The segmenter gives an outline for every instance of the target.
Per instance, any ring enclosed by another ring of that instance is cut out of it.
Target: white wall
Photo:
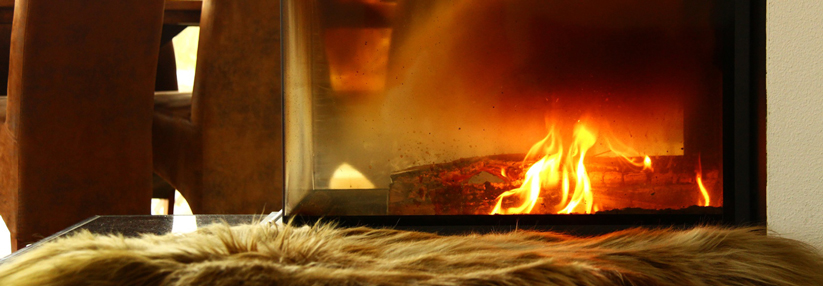
[[[769,0],[767,6],[767,209],[768,227],[784,236],[805,241],[823,250],[823,0]]]

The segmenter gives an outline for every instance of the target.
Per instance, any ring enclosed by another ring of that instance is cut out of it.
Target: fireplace
[[[763,167],[761,125],[763,105],[761,8],[747,1],[575,1],[318,0],[312,1],[283,1],[285,215],[302,220],[333,219],[342,223],[422,227],[438,226],[499,229],[525,226],[580,229],[589,226],[676,225],[761,223],[764,219],[760,171]]]

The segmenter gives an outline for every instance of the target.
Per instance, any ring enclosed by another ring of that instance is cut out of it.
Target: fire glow
[[[595,130],[578,121],[574,128],[572,143],[564,149],[563,141],[559,134],[554,126],[550,127],[547,136],[532,146],[524,160],[524,169],[527,162],[535,161],[527,170],[522,185],[518,188],[507,191],[498,196],[494,208],[489,214],[530,214],[540,200],[545,197],[546,192],[559,191],[560,200],[554,208],[557,214],[568,214],[581,213],[590,214],[598,211],[590,179],[585,162],[587,153],[598,140]],[[710,206],[710,197],[702,181],[702,167],[698,157],[695,180],[699,188],[701,198],[696,205]],[[642,162],[636,162],[624,153],[612,148],[609,152],[614,152],[631,164],[650,174],[654,171],[652,161],[649,156],[645,156]],[[510,207],[504,207],[504,201],[512,199],[520,201],[521,205]],[[501,170],[501,176],[506,176],[505,170]]]
[[[703,206],[709,206],[710,204],[710,198],[708,192],[703,184],[702,179],[702,164],[700,163],[700,159],[698,156],[698,162],[696,174],[696,181],[701,192],[701,193],[703,200]]]

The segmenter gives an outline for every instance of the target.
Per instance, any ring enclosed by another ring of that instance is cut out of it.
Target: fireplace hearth
[[[716,0],[624,1],[613,3],[578,1],[315,0],[311,1],[283,1],[285,181],[285,215],[299,221],[336,220],[340,223],[455,230],[506,229],[521,227],[606,231],[639,225],[684,226],[703,224],[758,224],[765,221],[761,170],[765,163],[762,149],[764,13],[760,2]]]

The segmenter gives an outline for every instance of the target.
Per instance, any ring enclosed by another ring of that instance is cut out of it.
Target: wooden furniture
[[[207,0],[203,6],[200,28],[200,40],[196,67],[194,89],[187,110],[188,94],[172,93],[157,93],[153,132],[154,168],[159,175],[166,179],[185,196],[195,213],[217,214],[240,213],[262,213],[282,209],[282,144],[280,64],[280,38],[279,1],[261,0]]]
[[[56,232],[86,218],[99,214],[148,214],[151,195],[151,129],[154,83],[164,6],[164,0],[120,0],[116,1],[64,0],[17,0],[14,4],[14,14],[11,29],[8,100],[6,118],[0,129],[0,211],[11,232],[15,249]]]
[[[200,17],[200,12],[203,0],[166,0],[164,6],[164,13],[163,24],[175,24],[198,25]],[[0,0],[0,25],[7,24],[11,25],[13,18],[13,13],[15,1],[13,0]]]
[[[165,4],[165,9],[163,23],[165,24],[188,25],[199,25],[201,16],[201,8],[203,4],[203,0],[167,0]]]
[[[0,97],[5,123],[0,128],[0,211],[12,234],[15,248],[33,242],[93,215],[148,214],[152,188],[152,167],[185,195],[196,213],[257,213],[282,209],[282,162],[280,92],[279,2],[262,0],[247,1],[207,0],[200,22],[201,1],[159,0],[87,1],[0,0],[0,37],[4,22],[11,34],[9,93],[7,102]],[[173,54],[168,31],[187,25],[202,25],[194,93],[189,94],[153,91],[176,89],[176,81],[168,81],[169,56]]]
[[[202,0],[166,0],[164,7],[163,28],[161,36],[161,42],[160,53],[158,57],[157,73],[155,83],[155,91],[177,91],[177,86],[175,56],[172,38],[188,26],[195,26],[199,24]],[[14,8],[14,0],[0,0],[0,54],[9,55],[10,51],[11,30]],[[173,205],[174,199],[174,189],[158,177],[154,175],[153,198],[164,198],[169,201],[169,205]],[[8,79],[9,57],[0,57],[0,78]],[[0,96],[0,123],[5,121],[7,96]],[[0,94],[7,95],[7,81],[0,81]],[[163,102],[168,100],[163,96],[159,96],[159,109],[167,108]],[[185,109],[190,110],[191,94],[187,94]]]
[[[163,64],[170,64],[173,70],[173,46],[165,43],[170,42],[171,38],[182,30],[186,26],[194,26],[199,25],[202,4],[203,0],[166,0],[164,6],[164,13],[163,18],[164,30],[161,50],[161,54],[160,66],[158,66],[158,84],[161,90],[165,90],[169,85],[169,69]],[[14,11],[14,0],[0,0],[0,55],[9,55],[11,29]],[[8,78],[8,57],[0,56],[0,78]],[[7,85],[7,81],[0,81],[0,94],[6,94]],[[5,98],[0,97],[0,101],[5,101]],[[167,59],[171,56],[171,62]],[[174,76],[174,71],[172,70],[172,76]],[[176,88],[176,80],[174,85]]]

